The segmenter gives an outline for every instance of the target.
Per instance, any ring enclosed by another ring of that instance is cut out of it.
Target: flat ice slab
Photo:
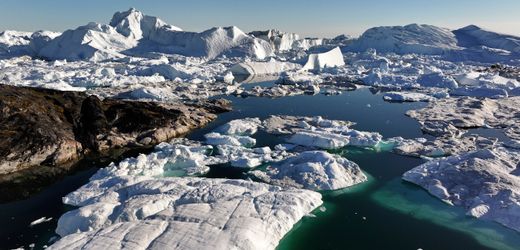
[[[520,232],[520,174],[517,167],[520,162],[520,151],[498,148],[481,150],[431,161],[417,167],[405,173],[403,179],[421,186],[433,195],[450,204],[464,207],[469,215],[479,218],[495,221]]]
[[[72,200],[76,200],[73,196],[80,195],[102,187],[107,189],[106,195],[90,197],[89,202],[78,203],[81,207],[67,213],[60,218],[57,230],[63,237],[48,249],[209,249],[274,249],[283,236],[304,216],[322,204],[321,194],[306,190],[288,189],[250,181],[217,179],[191,178],[157,178],[137,176],[123,178],[108,178],[91,182],[68,196]]]

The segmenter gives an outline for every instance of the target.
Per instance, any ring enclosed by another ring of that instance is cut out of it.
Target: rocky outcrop
[[[91,153],[101,153],[119,148],[152,145],[186,133],[195,128],[201,127],[216,118],[215,114],[229,110],[229,104],[224,101],[217,101],[193,104],[174,103],[169,104],[150,102],[141,102],[112,99],[101,100],[97,97],[78,92],[66,92],[42,89],[13,87],[0,84],[0,174],[7,174],[37,166],[48,166],[59,167],[64,164],[76,162],[82,157]]]

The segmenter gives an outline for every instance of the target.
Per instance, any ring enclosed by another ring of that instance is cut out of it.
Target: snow
[[[499,148],[480,150],[446,158],[430,161],[407,172],[403,175],[403,179],[421,186],[440,199],[450,204],[460,206],[466,209],[468,215],[487,220],[494,221],[520,232],[520,196],[518,192],[520,183],[517,169],[517,165],[520,161],[520,155],[518,151],[497,147]]]
[[[343,66],[345,63],[343,59],[343,56],[339,47],[337,47],[327,52],[316,54],[310,54],[306,64],[304,65],[303,70],[320,70],[326,68]]]
[[[321,151],[307,151],[287,159],[279,163],[269,166],[265,175],[256,171],[257,177],[264,178],[264,181],[275,184],[285,186],[291,186],[313,190],[334,190],[346,188],[363,182],[368,180],[357,164],[342,157]]]

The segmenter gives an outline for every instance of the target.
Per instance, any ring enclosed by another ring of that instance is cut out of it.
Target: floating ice
[[[42,217],[38,219],[34,221],[33,220],[30,224],[30,227],[32,227],[36,225],[51,221],[54,218],[50,217],[48,218],[46,217]]]
[[[326,68],[337,67],[345,65],[341,51],[339,47],[337,47],[327,52],[316,54],[310,54],[306,64],[304,65],[303,70],[320,70]]]
[[[68,196],[70,200],[78,200],[72,197],[79,194],[94,193],[90,190],[101,187],[107,188],[107,192],[119,195],[96,199],[89,197],[92,202],[81,204],[80,208],[67,213],[60,218],[57,231],[64,237],[52,245],[48,249],[69,249],[111,247],[162,249],[173,246],[188,249],[274,249],[282,237],[304,216],[322,204],[321,195],[312,191],[281,188],[264,184],[241,180],[208,179],[198,178],[174,178],[128,177],[125,182],[114,181],[111,177],[87,184]]]
[[[356,163],[350,161],[340,156],[334,155],[321,151],[308,151],[289,158],[279,163],[271,165],[267,168],[267,172],[263,173],[256,170],[253,174],[262,180],[273,184],[285,186],[291,186],[313,190],[332,190],[341,189],[361,183],[367,180],[367,178]]]
[[[469,215],[479,218],[495,221],[520,232],[520,180],[516,166],[520,163],[520,155],[518,151],[497,147],[499,148],[480,150],[428,162],[409,171],[403,175],[403,179],[421,186],[440,199],[451,204],[464,207]]]

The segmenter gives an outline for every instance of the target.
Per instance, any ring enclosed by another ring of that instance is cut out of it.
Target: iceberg
[[[303,67],[303,70],[319,70],[327,68],[343,66],[346,64],[343,59],[343,55],[339,47],[337,47],[327,52],[316,54],[310,54],[306,63]]]
[[[113,196],[89,197],[89,202],[71,204],[81,207],[65,214],[59,219],[57,231],[62,237],[48,249],[89,249],[121,247],[125,248],[162,249],[174,247],[184,249],[274,249],[285,234],[303,217],[322,204],[321,195],[313,191],[282,188],[265,184],[241,180],[210,179],[200,178],[157,178],[133,176],[119,181],[113,178],[106,178],[87,184],[75,192],[68,195],[68,200],[76,200],[74,196],[84,194],[94,194],[91,190],[102,187]]]
[[[378,27],[372,28],[366,31],[358,38],[344,49],[348,51],[363,52],[369,49],[375,49],[379,52],[385,53],[392,52],[399,54],[413,54],[411,53],[430,55],[439,55],[449,50],[458,49],[456,36],[448,29],[438,27],[430,25],[416,24],[411,24],[404,26]]]
[[[367,178],[357,164],[342,157],[321,151],[308,151],[300,153],[281,162],[268,167],[265,173],[256,171],[252,174],[258,178],[269,183],[282,186],[291,186],[313,190],[333,190],[342,189],[348,187],[367,181]]]
[[[520,162],[520,153],[515,150],[498,147],[498,148],[479,150],[441,159],[430,161],[407,172],[403,175],[403,179],[416,184],[426,189],[433,195],[449,204],[465,207],[468,215],[483,219],[494,221],[520,232],[520,203],[519,196],[520,184],[517,166]]]
[[[255,134],[258,130],[258,128],[263,125],[262,124],[261,120],[258,118],[243,118],[245,119],[241,119],[233,120],[221,126],[215,130],[217,132],[228,135],[245,135],[249,136]]]
[[[463,28],[453,31],[457,38],[459,45],[465,47],[473,47],[484,46],[492,48],[505,50],[516,53],[520,53],[520,37],[502,34],[486,30],[474,25],[470,25]]]
[[[444,88],[453,89],[458,87],[458,83],[457,82],[453,77],[444,75],[442,72],[433,72],[435,73],[425,74],[421,75],[417,80],[418,83],[423,87],[433,87]]]
[[[145,15],[139,11],[133,8],[132,8],[127,11],[121,12],[116,12],[113,16],[110,22],[110,26],[114,27],[118,32],[126,37],[137,40],[143,39],[148,39],[154,41],[160,41],[160,37],[165,36],[160,33],[165,33],[178,31],[182,31],[182,29],[172,25],[166,23],[160,19],[156,17]]]
[[[137,45],[137,41],[125,37],[119,33],[111,26],[103,24],[94,23],[90,23],[84,26],[81,26],[73,30],[68,30],[59,36],[52,40],[44,47],[39,52],[38,56],[52,60],[59,60],[63,59],[70,60],[81,60],[102,61],[110,59],[116,59],[125,57],[122,52]]]
[[[283,51],[287,51],[293,49],[294,43],[300,39],[299,35],[294,33],[287,33],[277,30],[272,29],[265,31],[253,31],[248,34],[261,39],[262,39],[270,43],[273,48],[278,52]]]

